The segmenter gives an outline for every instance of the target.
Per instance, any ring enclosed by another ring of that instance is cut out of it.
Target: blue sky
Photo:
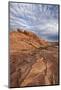
[[[30,31],[32,31],[44,39],[51,41],[57,41],[58,39],[58,5],[51,5],[37,4],[22,3],[12,3],[11,1],[10,6],[10,28],[24,28]]]

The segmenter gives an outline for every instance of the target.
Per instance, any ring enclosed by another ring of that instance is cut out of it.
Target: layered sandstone
[[[10,32],[10,59],[9,61],[10,65],[9,70],[10,68],[10,80],[9,84],[11,84],[8,86],[13,87],[17,87],[32,86],[47,85],[54,85],[59,83],[58,78],[58,47],[55,47],[49,46],[47,41],[43,40],[36,35],[32,32],[29,32],[25,30],[21,31],[23,30],[17,29],[19,30]]]

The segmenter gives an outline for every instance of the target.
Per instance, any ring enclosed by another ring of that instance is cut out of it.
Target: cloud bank
[[[58,41],[58,13],[59,15],[58,10],[58,5],[50,5],[40,4],[36,4],[22,3],[10,3],[10,28],[24,28],[34,32],[40,36],[41,37],[47,40],[52,41]]]

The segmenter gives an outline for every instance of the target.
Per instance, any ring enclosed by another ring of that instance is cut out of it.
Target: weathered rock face
[[[43,40],[42,40],[34,34],[32,32],[24,31],[16,31],[18,32],[14,31],[12,32],[10,32],[10,49],[11,53],[12,51],[16,52],[14,51],[18,52],[16,51],[20,52],[19,51],[27,50],[31,50],[37,48],[38,48],[42,45],[45,45],[46,47],[47,43],[47,42]]]
[[[47,41],[41,39],[34,34],[35,33],[24,31],[20,31],[18,28],[18,31],[16,31],[10,32],[10,59],[9,61],[10,65],[9,70],[10,68],[10,78],[9,76],[10,80],[9,85],[11,87],[17,87],[32,86],[47,85],[52,85],[59,84],[58,77],[58,47],[48,47],[48,42],[45,42]]]

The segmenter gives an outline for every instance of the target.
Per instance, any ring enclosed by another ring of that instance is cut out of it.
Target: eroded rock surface
[[[10,73],[10,80],[9,84],[11,84],[8,86],[13,87],[17,87],[32,86],[47,85],[52,85],[59,84],[58,75],[58,47],[55,46],[57,45],[53,46],[48,46],[48,42],[44,40],[41,39],[33,33],[31,32],[26,31],[22,31],[18,29],[18,31],[16,31],[10,32],[10,59],[9,61],[10,65],[9,67],[10,71],[9,75]]]

